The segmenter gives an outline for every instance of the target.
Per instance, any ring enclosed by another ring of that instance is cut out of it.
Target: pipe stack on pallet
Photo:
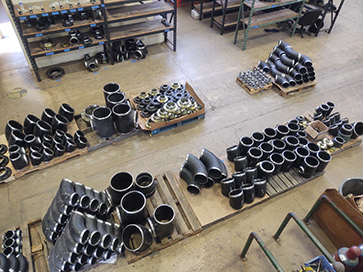
[[[294,87],[297,85],[301,85],[310,81],[315,81],[315,74],[313,64],[311,59],[307,56],[293,50],[291,46],[287,43],[281,40],[280,40],[277,46],[275,46],[272,52],[268,57],[266,61],[267,62],[259,61],[258,65],[264,72],[269,73],[273,76],[275,80],[275,84],[279,85],[283,88]]]

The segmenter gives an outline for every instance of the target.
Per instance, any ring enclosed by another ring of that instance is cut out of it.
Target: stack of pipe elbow
[[[199,194],[202,187],[209,188],[213,186],[215,182],[218,182],[228,176],[227,170],[225,165],[217,156],[207,149],[203,149],[199,158],[199,159],[192,154],[188,154],[186,160],[182,166],[180,172],[180,176],[187,184],[187,188],[188,192],[195,195]]]
[[[42,221],[42,228],[46,238],[53,242],[60,236],[68,221],[72,211],[76,210],[94,215],[99,218],[106,219],[110,217],[113,211],[113,209],[109,203],[105,194],[79,183],[75,183],[68,179],[63,179],[55,196]]]
[[[51,272],[68,271],[79,271],[84,265],[93,265],[98,261],[110,259],[113,254],[121,253],[123,246],[120,240],[120,225],[109,223],[89,214],[84,214],[78,211],[72,211],[69,219],[64,230],[55,243],[54,247],[51,249],[48,260],[49,266]]]
[[[267,58],[266,62],[259,61],[258,66],[262,69],[269,71],[274,78],[275,79],[275,83],[279,85],[284,88],[292,87],[315,80],[315,74],[313,64],[311,59],[307,56],[298,52],[294,51],[292,47],[287,43],[281,40],[280,39],[277,46],[274,47],[271,54]]]
[[[10,230],[6,231],[3,235],[3,241],[2,245],[3,253],[0,253],[0,271],[10,271],[23,272],[27,272],[29,267],[28,261],[22,253],[22,232],[19,228],[15,230]]]

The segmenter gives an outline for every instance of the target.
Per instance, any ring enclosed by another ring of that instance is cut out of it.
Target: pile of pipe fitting
[[[55,196],[42,222],[42,228],[46,238],[55,243],[49,254],[49,263],[50,271],[67,271],[72,270],[77,271],[85,266],[92,265],[100,261],[109,259],[116,254],[122,254],[126,250],[137,253],[147,250],[152,244],[154,239],[160,239],[171,236],[174,231],[173,223],[175,216],[175,211],[171,206],[164,204],[157,206],[152,215],[148,215],[146,208],[146,199],[155,194],[156,184],[152,175],[147,172],[142,172],[137,176],[135,182],[132,175],[127,172],[119,172],[112,176],[109,187],[100,192],[78,183],[73,182],[67,179],[63,179]],[[121,225],[113,223],[112,213],[117,208]]]
[[[133,102],[137,105],[137,109],[140,113],[140,116],[147,119],[146,127],[150,128],[150,123],[156,123],[174,120],[176,118],[188,115],[202,109],[202,105],[195,100],[195,98],[190,95],[183,84],[175,82],[169,86],[168,84],[161,85],[159,89],[154,88],[147,92],[141,92],[134,98]]]
[[[91,114],[86,113],[86,109],[82,114],[85,120],[89,120],[92,129],[96,131],[97,135],[103,138],[109,138],[118,132],[119,133],[128,133],[134,130],[136,123],[136,112],[132,109],[129,101],[127,100],[124,92],[122,92],[120,86],[116,83],[109,83],[103,86],[103,92],[106,106],[91,105]]]
[[[270,86],[272,82],[272,78],[267,74],[269,73],[265,71],[259,67],[254,67],[252,71],[248,70],[242,72],[240,71],[237,77],[240,81],[244,83],[251,91],[255,91],[264,89]]]
[[[268,59],[264,62],[259,60],[258,67],[265,72],[270,74],[274,77],[275,83],[279,85],[284,88],[292,87],[303,84],[316,79],[313,64],[311,59],[307,56],[297,52],[293,50],[291,46],[287,43],[281,40],[280,40],[277,46],[274,47],[272,53],[268,57]]]
[[[110,54],[112,58],[115,62],[123,62],[132,58],[136,58],[134,59],[139,60],[146,58],[148,51],[144,43],[139,39],[135,40],[136,39],[127,39],[124,43],[120,41],[116,41],[112,42],[111,46],[111,50]]]
[[[4,233],[2,237],[3,241],[2,245],[3,253],[0,253],[0,271],[5,271],[27,272],[29,267],[28,261],[22,253],[22,244],[23,246],[22,237],[23,237],[22,232],[19,228],[14,230],[10,229]]]
[[[191,154],[187,154],[186,160],[182,166],[180,172],[180,176],[186,183],[188,192],[195,195],[199,194],[202,188],[211,188],[216,182],[220,182],[228,177],[227,169],[223,161],[218,158],[215,154],[208,150],[204,148],[201,153],[199,159],[195,156]]]
[[[98,191],[79,183],[75,183],[68,179],[63,179],[55,196],[42,221],[42,227],[45,237],[49,240],[55,243],[49,254],[49,266],[51,271],[77,271],[87,264],[93,265],[97,260],[107,260],[114,254],[123,252],[121,243],[118,237],[120,226],[105,221],[111,216],[114,209],[109,203],[106,194]]]
[[[49,162],[55,157],[60,157],[66,153],[71,153],[77,149],[81,149],[87,147],[87,140],[82,132],[78,131],[73,135],[67,133],[69,123],[74,119],[74,110],[69,104],[63,103],[59,109],[58,114],[48,107],[44,110],[40,119],[36,115],[28,114],[25,118],[23,125],[14,120],[8,120],[5,129],[5,135],[9,146],[8,150],[9,154],[9,158],[15,170],[20,170],[29,165],[29,158],[32,166],[37,166],[42,162]],[[3,159],[5,155],[1,155]]]
[[[328,129],[328,134],[331,134],[332,139],[326,137],[319,141],[317,143],[321,149],[329,151],[330,153],[334,152],[336,148],[341,148],[343,144],[347,143],[351,139],[355,139],[362,135],[363,135],[363,122],[358,121],[358,122],[349,123],[349,119],[345,117],[346,118],[341,118],[340,112],[336,112],[332,113],[332,110],[335,106],[333,102],[328,102],[318,106],[315,110],[313,117],[314,121],[321,121]]]
[[[154,239],[160,239],[171,236],[174,231],[174,227],[173,223],[175,216],[175,212],[172,206],[165,204],[161,204],[154,209],[153,214],[148,216],[146,208],[146,198],[150,197],[155,193],[156,187],[156,183],[152,175],[147,172],[142,172],[138,174],[135,180],[131,174],[127,172],[118,172],[112,176],[109,187],[104,191],[108,194],[110,201],[116,208],[119,211],[121,224],[123,228],[121,236],[125,249],[133,253],[138,253],[147,250],[152,244]],[[141,239],[133,239],[136,237],[141,237]]]

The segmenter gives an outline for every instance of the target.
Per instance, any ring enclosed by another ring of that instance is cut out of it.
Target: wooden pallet
[[[252,89],[244,83],[243,83],[237,76],[236,81],[245,91],[251,95],[259,92],[262,91],[271,89],[273,85],[272,83],[268,85],[267,85],[263,88],[258,89],[256,90],[257,89]]]
[[[274,88],[276,92],[278,92],[281,96],[286,97],[284,96],[290,95],[296,93],[300,93],[300,92],[308,90],[315,87],[317,83],[317,81],[316,80],[305,83],[301,84],[302,85],[297,85],[293,87],[284,88],[278,84],[274,83],[275,88]]]
[[[7,179],[3,181],[0,182],[1,183],[6,183],[13,180],[35,171],[44,169],[63,162],[71,158],[78,156],[83,155],[87,153],[87,148],[82,148],[84,149],[77,149],[74,151],[70,153],[66,153],[60,157],[56,157],[51,160],[52,161],[46,162],[42,162],[40,165],[36,166],[31,165],[30,160],[29,158],[29,165],[24,168],[20,170],[15,170],[10,161],[8,165],[7,165],[12,171],[12,175]],[[72,136],[79,129],[74,119],[68,126],[68,131]],[[8,146],[8,143],[4,134],[0,136],[0,144],[4,144]],[[9,156],[9,154],[7,151],[4,155]]]
[[[276,196],[287,191],[306,183],[318,177],[323,175],[325,172],[320,172],[315,174],[310,178],[304,178],[298,174],[296,170],[294,169],[293,169],[288,172],[281,172],[277,175],[273,175],[271,179],[267,182],[267,187],[266,191],[270,198],[271,197]]]
[[[146,209],[149,215],[152,215],[156,207],[162,204],[168,204],[175,210],[174,231],[171,236],[160,240],[156,239],[149,249],[147,251],[136,254],[126,251],[125,256],[129,264],[133,263],[154,252],[159,251],[174,244],[179,241],[191,235],[193,235],[201,231],[202,227],[184,195],[179,187],[174,175],[169,171],[165,173],[157,175],[156,178],[157,182],[156,191],[153,196],[147,199]]]

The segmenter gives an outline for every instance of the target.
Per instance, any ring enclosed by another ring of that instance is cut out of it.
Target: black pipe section
[[[284,50],[288,47],[291,47],[289,44],[281,40],[278,42],[278,46],[277,47],[283,50]]]
[[[277,75],[275,77],[275,83],[277,83],[278,84],[284,88],[288,88],[290,86],[288,80],[285,78],[281,76]]]
[[[154,211],[153,216],[148,218],[148,223],[152,233],[154,237],[164,238],[169,236],[172,235],[172,234],[174,230],[173,221],[175,217],[175,212],[173,208],[169,205],[165,204],[162,204],[157,207]]]
[[[299,61],[304,65],[304,66],[308,68],[312,67],[312,63],[313,64],[311,59],[307,56],[303,54],[302,53]]]
[[[88,205],[88,210],[93,214],[97,212],[100,204],[98,200],[94,197],[93,190],[92,188],[85,186],[85,192],[88,197],[89,195],[90,200],[89,207]]]
[[[290,68],[282,63],[280,59],[279,59],[275,61],[275,65],[278,70],[286,74],[289,73],[290,69]]]
[[[96,218],[90,215],[85,214],[85,224],[87,228],[90,232],[90,237],[88,241],[88,244],[92,245],[90,246],[94,246],[98,245],[101,240],[101,234],[99,230],[97,225]]]
[[[263,72],[269,73],[270,71],[270,69],[268,65],[266,65],[268,64],[262,61],[259,61],[257,66],[263,70]]]
[[[18,272],[19,270],[20,264],[18,258],[14,255],[16,254],[11,254],[6,258],[8,258],[9,264],[9,272]]]
[[[79,196],[76,192],[75,189],[74,184],[71,180],[67,179],[62,179],[59,189],[61,194],[62,200],[63,198],[64,203],[73,207],[77,205],[79,200]]]
[[[8,271],[9,267],[9,261],[7,257],[2,253],[0,253],[0,267],[1,271],[5,271],[4,272]]]
[[[304,74],[308,72],[307,71],[306,67],[299,63],[296,63],[295,67],[294,65],[294,69],[300,73],[300,74]]]
[[[179,173],[180,177],[187,183],[187,191],[192,194],[197,195],[199,194],[201,189],[201,185],[197,182],[194,179],[194,177],[191,171],[187,168],[186,168],[184,164],[183,165]]]
[[[97,224],[97,228],[101,235],[101,239],[98,245],[104,249],[108,249],[111,245],[112,241],[112,237],[111,236],[106,230],[105,222],[101,220],[96,219]]]
[[[290,58],[296,60],[294,61],[299,61],[301,57],[301,54],[293,50],[291,46],[287,46],[284,50],[286,55]]]
[[[274,64],[278,59],[279,61],[279,57],[274,54],[271,53],[268,57],[268,60],[272,61]]]
[[[111,243],[109,247],[109,250],[113,252],[116,252],[120,245],[120,241],[118,237],[116,237],[116,235],[114,231],[114,225],[108,222],[105,222],[105,228],[107,232],[111,237]]]
[[[200,184],[203,184],[207,182],[208,180],[208,172],[206,167],[203,163],[203,162],[193,155],[188,153],[184,166],[190,170],[193,175],[193,177],[194,181]]]
[[[290,86],[293,87],[297,84],[293,77],[287,74],[288,75],[285,75],[286,80],[288,80]]]
[[[80,196],[79,202],[78,204],[78,208],[80,208],[82,210],[86,210],[88,207],[90,203],[90,197],[86,195],[85,188],[86,187],[82,184],[80,183],[76,183],[74,184],[76,193]]]
[[[81,244],[85,244],[88,240],[89,239],[90,231],[86,228],[85,223],[85,217],[82,213],[75,211],[73,211],[71,215],[70,219],[66,227],[67,228],[69,229],[70,233],[75,241]]]
[[[120,207],[120,213],[121,217],[122,225],[125,226],[132,223],[137,224],[141,224],[145,225],[147,216],[145,206],[146,208],[146,198],[141,192],[137,191],[130,191],[123,196],[121,200]]]
[[[276,46],[273,48],[273,49],[272,53],[281,58],[281,55],[284,54],[284,51],[280,48]]]
[[[280,58],[281,62],[287,66],[292,67],[295,65],[295,60],[294,60],[290,58],[284,53],[280,55]]]
[[[200,159],[206,167],[208,172],[209,177],[210,177],[217,180],[221,177],[222,173],[221,169],[221,162],[219,158],[214,154],[208,150],[204,148],[201,153]]]
[[[299,72],[294,69],[290,70],[290,71],[289,75],[293,77],[295,81],[299,81],[302,80],[302,76]]]

